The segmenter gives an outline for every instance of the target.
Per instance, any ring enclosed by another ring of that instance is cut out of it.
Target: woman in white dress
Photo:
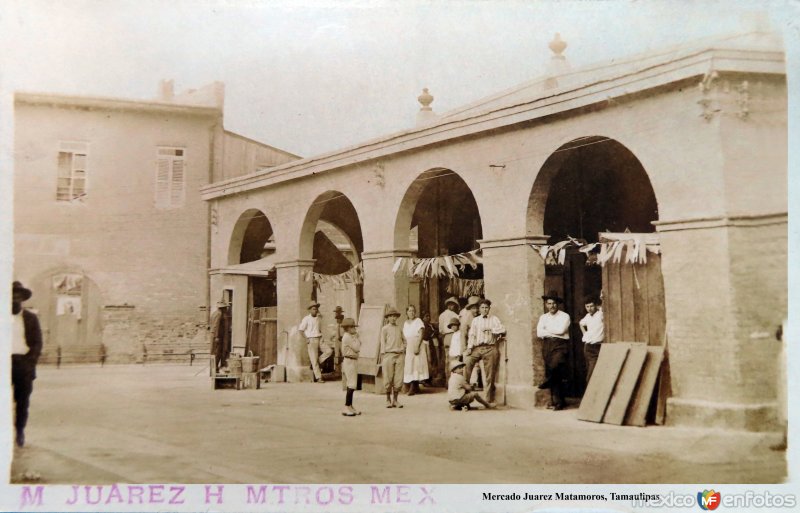
[[[407,319],[404,323],[403,328],[403,334],[407,340],[404,371],[404,383],[408,384],[408,395],[415,395],[418,391],[418,382],[429,379],[428,360],[426,344],[422,340],[424,325],[423,321],[417,317],[415,305],[408,305],[406,312]]]

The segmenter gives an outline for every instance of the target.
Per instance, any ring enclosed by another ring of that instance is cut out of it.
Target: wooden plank
[[[621,370],[604,415],[601,422],[618,425],[622,425],[624,418],[640,376],[647,356],[647,349],[645,345],[631,344],[630,348]]]
[[[608,279],[606,300],[610,308],[611,314],[609,320],[609,334],[605,341],[612,342],[616,342],[623,340],[622,331],[622,312],[621,293],[620,270],[621,264],[607,263],[608,271]]]
[[[380,332],[384,322],[385,305],[377,306],[363,305],[361,306],[359,318],[358,332],[361,343],[361,347],[357,367],[358,373],[373,376],[377,375]]]
[[[603,343],[593,374],[583,398],[578,413],[578,419],[595,422],[601,422],[604,415],[621,370],[630,348],[628,344]]]
[[[661,274],[661,259],[660,255],[648,253],[648,271],[647,275],[648,291],[648,315],[650,327],[650,336],[648,343],[651,345],[663,346],[666,340],[665,336],[666,322],[665,301],[662,272]]]
[[[645,426],[647,413],[660,371],[664,353],[663,348],[655,346],[649,346],[647,349],[647,356],[638,385],[635,390],[623,423],[625,425]]]
[[[635,311],[634,294],[633,290],[635,287],[633,272],[634,265],[630,264],[620,265],[620,292],[622,336],[621,340],[636,340],[635,333]]]
[[[632,265],[634,281],[633,293],[634,317],[634,336],[635,340],[644,341],[649,344],[650,335],[649,332],[649,313],[648,282],[649,266],[645,265]]]
[[[658,425],[664,425],[666,418],[666,403],[667,399],[671,394],[671,385],[669,367],[668,354],[665,350],[664,356],[664,360],[660,370],[657,391],[654,423]]]

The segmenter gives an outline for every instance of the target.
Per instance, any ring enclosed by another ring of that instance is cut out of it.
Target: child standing
[[[470,404],[475,400],[484,406],[485,410],[494,408],[476,392],[471,387],[464,376],[465,363],[461,362],[455,361],[450,364],[450,377],[448,383],[448,399],[452,409],[457,410],[463,409],[470,410]]]
[[[398,395],[402,386],[404,369],[404,357],[406,349],[406,341],[401,328],[396,324],[401,313],[392,307],[385,315],[389,322],[381,328],[379,352],[386,396],[386,408],[401,408],[404,406],[398,402]]]
[[[353,394],[357,386],[357,362],[361,345],[356,329],[355,321],[351,318],[345,318],[340,325],[345,332],[342,338],[342,354],[344,358],[342,365],[342,377],[347,389],[346,396],[345,406],[342,412],[343,416],[355,416],[361,413],[352,407]]]

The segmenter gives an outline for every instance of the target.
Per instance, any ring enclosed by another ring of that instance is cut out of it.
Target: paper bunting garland
[[[458,297],[481,296],[484,294],[484,279],[467,279],[450,277],[446,292],[456,295]]]
[[[343,287],[349,284],[362,284],[364,279],[363,266],[361,262],[347,271],[336,275],[330,275],[322,274],[307,270],[304,274],[305,281],[314,281],[315,285],[318,287],[324,284],[331,284]]]
[[[571,246],[577,247],[579,251],[587,255],[587,265],[599,264],[603,266],[610,261],[614,263],[647,264],[647,253],[660,254],[660,245],[651,240],[652,234],[638,233],[602,233],[600,243],[585,243],[580,240],[568,236],[567,240],[561,241],[551,246],[531,244],[532,248],[544,259],[546,265],[565,265],[567,248]]]
[[[466,253],[429,258],[422,258],[400,257],[396,260],[392,270],[393,274],[404,273],[410,277],[419,278],[423,278],[446,277],[451,278],[458,277],[463,270],[467,265],[474,269],[483,262],[481,250],[474,250]]]

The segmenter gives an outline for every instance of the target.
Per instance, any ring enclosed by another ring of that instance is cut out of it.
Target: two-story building
[[[182,352],[192,348],[207,349],[205,333],[209,303],[208,279],[210,227],[214,221],[209,204],[200,199],[199,188],[213,182],[251,173],[255,169],[283,164],[299,157],[224,130],[224,86],[220,83],[175,95],[170,81],[161,83],[157,99],[145,101],[118,98],[80,97],[19,92],[15,95],[14,256],[15,279],[21,280],[35,292],[28,305],[38,310],[44,332],[46,361],[61,350],[65,361],[96,360],[103,344],[109,361],[138,361],[148,349],[151,353]]]

